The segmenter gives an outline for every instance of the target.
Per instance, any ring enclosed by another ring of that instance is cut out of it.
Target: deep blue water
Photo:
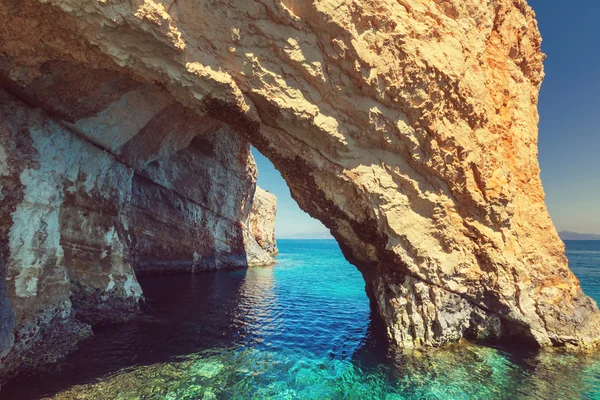
[[[475,399],[600,399],[600,354],[569,354],[558,352],[529,352],[471,345],[460,345],[393,356],[388,355],[380,323],[372,315],[360,273],[345,261],[335,241],[323,240],[280,240],[277,266],[191,275],[146,277],[140,280],[149,301],[149,310],[142,319],[101,328],[74,353],[65,360],[48,366],[44,371],[22,375],[5,386],[0,393],[2,399],[56,398],[67,399]],[[586,293],[600,301],[600,242],[567,242],[571,267],[580,279]]]
[[[572,270],[580,280],[582,288],[586,294],[594,299],[598,303],[600,303],[600,241],[565,241],[567,249],[567,256],[569,260],[569,265]]]

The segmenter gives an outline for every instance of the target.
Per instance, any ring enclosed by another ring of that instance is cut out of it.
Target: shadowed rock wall
[[[127,237],[121,214],[130,195],[132,171],[101,150],[73,135],[38,109],[32,109],[0,89],[0,147],[6,155],[6,170],[1,179],[4,206],[11,206],[12,212],[2,224],[7,232],[7,246],[4,253],[6,293],[16,322],[8,333],[12,338],[12,350],[1,359],[2,372],[24,365],[50,361],[75,347],[78,340],[90,334],[88,322],[100,319],[119,320],[136,311],[141,292],[127,258]]]
[[[0,151],[3,157],[3,169],[0,181],[3,198],[2,210],[7,216],[1,226],[6,233],[1,272],[6,275],[0,288],[1,346],[2,372],[7,374],[16,369],[51,361],[72,350],[78,341],[90,334],[89,325],[128,319],[138,312],[143,295],[135,273],[189,271],[242,267],[272,263],[272,259],[245,226],[252,215],[253,198],[256,187],[256,168],[247,143],[224,126],[217,125],[206,131],[196,129],[185,148],[145,164],[139,170],[131,167],[130,157],[118,156],[74,133],[60,122],[49,117],[44,110],[27,105],[0,88]],[[127,155],[138,160],[147,147],[140,142]],[[180,127],[161,124],[165,132],[175,133]],[[192,114],[190,124],[199,123]]]
[[[30,36],[34,43],[20,42],[16,51],[26,55],[33,65],[25,63],[14,64],[0,57],[0,182],[1,204],[0,273],[3,277],[0,292],[0,376],[9,374],[19,369],[51,361],[73,350],[79,340],[91,334],[90,325],[127,319],[138,313],[143,296],[135,273],[189,271],[243,267],[274,262],[246,227],[251,216],[257,173],[248,142],[219,121],[197,114],[174,101],[169,93],[158,87],[133,79],[118,68],[104,68],[101,62],[83,67],[62,52],[42,54],[41,44]]]

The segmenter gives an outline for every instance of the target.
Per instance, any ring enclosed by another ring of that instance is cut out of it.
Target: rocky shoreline
[[[3,292],[1,374],[8,377],[15,371],[53,361],[76,348],[77,342],[91,334],[91,325],[127,320],[138,315],[144,297],[135,275],[144,273],[195,272],[227,268],[241,268],[274,262],[269,254],[275,246],[273,231],[257,244],[255,232],[249,230],[250,222],[265,229],[274,229],[276,199],[271,195],[268,209],[253,208],[255,192],[264,200],[261,189],[256,187],[256,169],[248,143],[235,137],[219,125],[208,129],[190,116],[186,126],[161,124],[150,140],[137,140],[131,150],[117,150],[98,146],[82,136],[83,129],[75,132],[62,122],[51,117],[45,109],[28,105],[3,89],[0,96],[2,167],[1,182],[3,195],[2,210],[5,215],[2,262],[7,288]],[[179,134],[190,136],[180,147],[156,156],[151,152],[152,140],[170,140]],[[126,118],[106,116],[125,127],[135,122]],[[149,135],[153,125],[150,121],[137,135]],[[158,113],[151,121],[162,117]]]
[[[0,271],[5,286],[0,287],[0,375],[19,368],[19,363],[44,361],[35,344],[51,343],[55,326],[85,337],[79,324],[118,319],[135,313],[143,296],[134,274],[167,271],[198,271],[270,263],[274,247],[271,210],[252,218],[254,200],[270,210],[272,201],[256,188],[256,167],[250,154],[250,144],[271,160],[283,176],[300,207],[328,227],[349,260],[363,273],[370,296],[386,325],[388,338],[395,347],[441,346],[465,339],[525,341],[533,345],[591,349],[600,343],[600,313],[568,267],[565,250],[546,209],[537,156],[538,93],[544,75],[540,36],[534,13],[524,0],[401,2],[378,1],[273,3],[61,0],[0,1],[0,186]]]

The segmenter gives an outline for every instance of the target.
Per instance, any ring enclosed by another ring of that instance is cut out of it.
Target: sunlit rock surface
[[[0,63],[9,91],[33,106],[44,108],[54,119],[123,162],[138,175],[169,189],[197,163],[178,164],[179,157],[159,168],[155,163],[177,154],[193,142],[185,123],[198,117],[200,129],[223,129],[252,143],[279,168],[300,206],[325,224],[340,243],[347,257],[363,272],[369,292],[386,323],[391,342],[401,346],[439,345],[465,338],[524,340],[541,345],[592,347],[600,340],[600,316],[596,304],[585,296],[567,264],[564,249],[546,210],[537,159],[537,100],[543,73],[540,38],[533,13],[524,0],[474,1],[307,1],[259,2],[79,0],[0,1],[2,48]],[[62,199],[40,189],[31,201],[47,204],[39,230],[44,250],[34,262],[67,258],[57,244],[54,204]],[[123,240],[120,228],[110,229],[110,214],[103,213],[98,239],[118,257]],[[155,125],[182,124],[175,137],[158,134],[145,146],[141,129]],[[35,174],[11,180],[26,201],[37,180]],[[35,290],[30,278],[18,281],[6,276],[9,300],[18,286],[26,294]],[[3,215],[19,215],[21,200],[3,200]],[[83,181],[73,192],[75,205],[86,190],[103,181]],[[149,231],[138,247],[142,258],[152,251]],[[57,269],[52,281],[57,291],[65,290],[64,273]],[[178,186],[172,193],[194,199],[195,193]],[[112,211],[120,201],[112,194],[104,198]],[[147,215],[176,220],[179,216],[154,214],[148,204]],[[244,166],[245,152],[229,154]],[[102,179],[121,179],[118,168]],[[160,188],[154,187],[142,196],[159,196]],[[30,239],[35,232],[17,232],[21,237]],[[21,252],[3,252],[17,261]],[[185,242],[176,254],[189,254]],[[24,270],[34,261],[19,259]],[[56,310],[67,310],[67,304],[56,304]],[[85,168],[107,168],[100,163]]]
[[[245,220],[245,245],[247,252],[247,261],[249,266],[261,266],[270,265],[275,263],[274,257],[277,253],[277,248],[275,234],[276,197],[270,193],[257,186],[253,198],[250,212]]]
[[[248,221],[248,229],[254,236],[255,241],[270,255],[275,255],[278,253],[275,234],[275,219],[277,207],[276,196],[257,186],[252,203],[252,209]]]

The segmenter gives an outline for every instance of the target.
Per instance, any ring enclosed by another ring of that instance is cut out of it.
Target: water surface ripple
[[[360,273],[345,261],[335,241],[295,241],[279,240],[278,264],[273,267],[189,275],[148,277],[141,280],[150,306],[147,314],[139,320],[98,328],[94,337],[84,342],[79,350],[64,360],[35,373],[22,375],[1,389],[0,398],[14,399],[332,399],[600,399],[600,352],[573,354],[551,351],[539,352],[468,345],[457,345],[442,349],[411,352],[393,357],[388,355],[380,322],[373,318]],[[567,255],[587,294],[600,300],[600,242],[567,242]]]

